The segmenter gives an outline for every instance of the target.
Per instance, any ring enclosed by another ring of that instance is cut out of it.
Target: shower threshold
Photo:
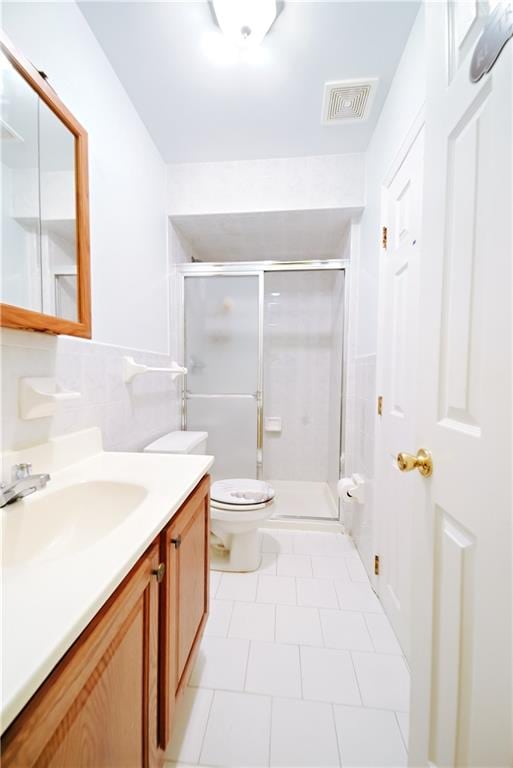
[[[266,481],[275,489],[276,495],[273,514],[271,519],[278,519],[291,518],[338,521],[338,509],[328,484],[324,482],[306,481],[287,481],[270,479]]]

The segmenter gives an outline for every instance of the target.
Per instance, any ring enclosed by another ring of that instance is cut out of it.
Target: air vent
[[[322,120],[324,124],[342,125],[348,123],[365,121],[369,115],[377,84],[377,78],[363,81],[351,80],[347,81],[331,82],[325,84]]]

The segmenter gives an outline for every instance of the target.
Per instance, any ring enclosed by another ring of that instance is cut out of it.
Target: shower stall
[[[182,309],[181,350],[188,373],[182,384],[182,429],[209,431],[208,452],[215,455],[214,478],[255,478],[267,480],[276,489],[275,518],[340,519],[336,486],[340,473],[343,420],[342,392],[344,379],[345,279],[347,264],[341,260],[304,262],[200,263],[178,266],[178,275]]]

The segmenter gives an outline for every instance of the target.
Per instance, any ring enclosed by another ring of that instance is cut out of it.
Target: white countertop
[[[129,482],[144,486],[148,495],[113,530],[88,547],[70,556],[30,560],[25,563],[2,568],[2,697],[0,713],[2,732],[6,729],[158,534],[213,464],[213,457],[201,455],[173,455],[130,453],[108,453],[101,450],[83,458],[78,451],[68,451],[75,463],[56,469],[46,466],[52,478],[46,489],[2,509],[2,515],[16,515],[22,506],[34,498],[80,482],[100,481]],[[35,449],[35,459],[25,450],[21,458],[34,459],[34,472],[45,471]],[[56,467],[63,463],[62,450]],[[10,455],[20,460],[20,452]]]

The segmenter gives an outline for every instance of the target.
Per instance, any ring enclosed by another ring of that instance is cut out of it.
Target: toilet
[[[225,571],[245,572],[257,570],[260,566],[261,554],[259,528],[272,514],[275,493],[273,488],[264,481],[246,478],[220,480],[212,483],[210,507],[211,527],[210,535],[211,557],[211,569]],[[194,454],[206,454],[208,433],[201,431],[173,431],[159,438],[144,448],[145,452],[153,453]]]

